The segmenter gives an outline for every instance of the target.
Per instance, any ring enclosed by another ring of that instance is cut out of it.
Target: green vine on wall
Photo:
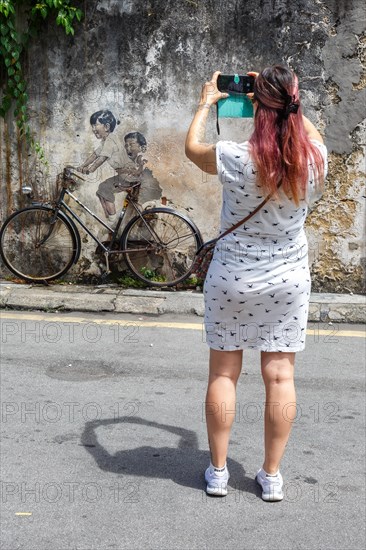
[[[0,116],[4,118],[9,111],[14,107],[13,113],[21,138],[25,138],[27,142],[37,153],[40,159],[44,161],[44,153],[39,143],[33,139],[29,125],[27,84],[22,64],[25,51],[31,39],[41,32],[43,22],[52,16],[56,16],[56,23],[64,28],[67,35],[74,35],[74,20],[80,22],[83,12],[73,4],[72,0],[45,0],[41,2],[29,0],[0,0],[0,59],[3,64],[1,71],[6,74],[5,82],[2,86],[2,97],[0,107]]]

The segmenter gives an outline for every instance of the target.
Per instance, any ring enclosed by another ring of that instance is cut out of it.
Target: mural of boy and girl
[[[126,134],[123,141],[114,131],[118,122],[110,110],[101,110],[91,114],[90,123],[95,137],[101,141],[101,145],[76,169],[82,173],[88,174],[94,171],[106,162],[115,170],[116,174],[100,183],[96,194],[99,199],[106,218],[112,226],[117,222],[117,216],[115,202],[115,195],[124,191],[136,183],[141,183],[141,188],[139,196],[139,202],[151,201],[161,198],[161,188],[149,169],[145,168],[147,161],[144,157],[147,147],[147,143],[144,135],[137,131]]]

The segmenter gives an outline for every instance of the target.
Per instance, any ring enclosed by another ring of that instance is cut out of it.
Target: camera
[[[225,75],[219,74],[217,81],[217,89],[221,92],[232,94],[247,94],[253,92],[254,88],[254,83],[255,79],[254,76],[242,75]]]

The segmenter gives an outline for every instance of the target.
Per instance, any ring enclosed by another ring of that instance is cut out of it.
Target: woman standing
[[[227,494],[228,471],[226,461],[233,415],[223,415],[220,406],[224,402],[226,410],[235,410],[236,386],[241,370],[243,349],[261,350],[261,370],[266,392],[264,423],[264,461],[255,478],[262,487],[262,499],[269,501],[283,500],[283,482],[279,467],[296,412],[294,377],[295,353],[304,349],[311,284],[308,261],[308,251],[304,225],[309,202],[321,193],[326,170],[327,154],[322,137],[310,121],[301,114],[297,76],[286,67],[275,65],[258,73],[247,73],[255,77],[254,94],[249,94],[255,110],[254,131],[249,141],[238,143],[225,140],[212,145],[204,142],[207,117],[211,106],[228,95],[217,91],[218,71],[203,87],[199,105],[186,137],[186,156],[205,172],[218,175],[223,187],[223,202],[221,214],[221,233],[248,215],[269,195],[269,200],[248,222],[218,241],[204,285],[206,335],[210,350],[209,378],[206,399],[206,416],[211,462],[205,473],[208,494],[223,496]]]

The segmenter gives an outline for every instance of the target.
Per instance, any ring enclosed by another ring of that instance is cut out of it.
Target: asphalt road
[[[227,498],[206,497],[203,473],[209,458],[203,407],[206,387],[208,351],[202,335],[202,319],[196,316],[145,316],[106,314],[61,314],[3,311],[1,327],[1,426],[2,430],[1,461],[1,548],[5,550],[215,549],[282,550],[357,550],[365,547],[364,414],[365,351],[364,326],[308,325],[307,349],[296,357],[297,415],[281,468],[286,499],[279,503],[264,503],[253,477],[262,463],[264,391],[260,375],[258,351],[245,352],[236,411],[228,411],[221,402],[222,414],[235,414],[228,463],[231,476]]]

